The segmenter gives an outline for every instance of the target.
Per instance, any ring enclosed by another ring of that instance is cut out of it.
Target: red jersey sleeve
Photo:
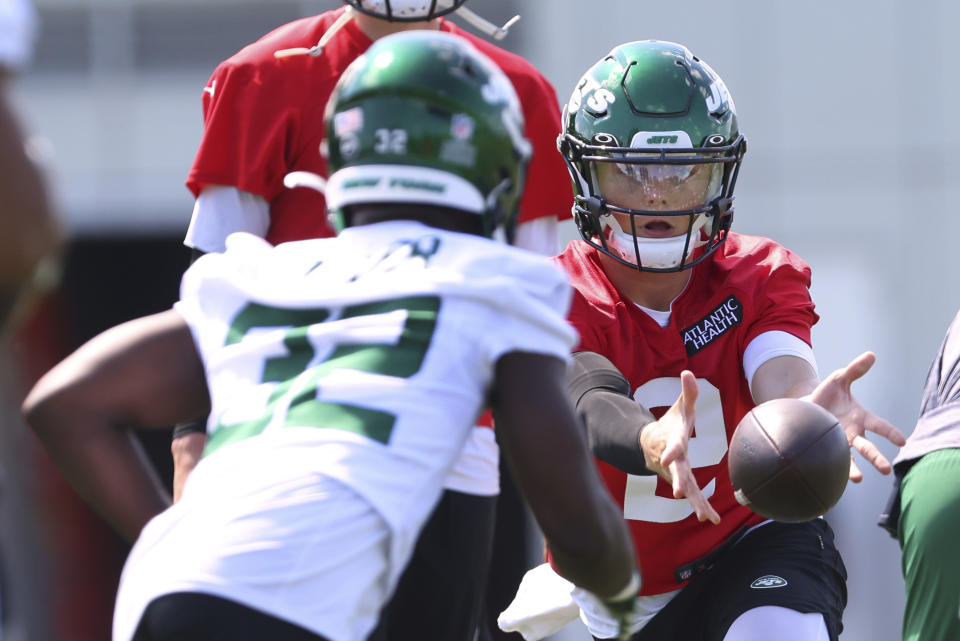
[[[520,221],[525,222],[548,216],[563,220],[570,216],[570,210],[573,200],[572,186],[568,172],[562,157],[558,150],[556,141],[561,129],[560,109],[554,88],[544,77],[538,74],[534,77],[526,78],[525,86],[518,90],[523,107],[526,126],[526,133],[533,146],[533,155],[528,167],[526,187],[520,206]]]
[[[769,267],[769,271],[755,290],[756,321],[750,326],[746,335],[747,343],[766,331],[785,331],[811,345],[811,328],[819,319],[810,296],[811,271],[806,262],[788,250],[779,247],[774,260],[763,264]]]
[[[527,222],[544,217],[563,219],[569,216],[573,198],[571,181],[561,154],[557,149],[556,140],[561,130],[560,108],[554,87],[530,62],[487,41],[460,29],[450,22],[444,22],[444,29],[467,39],[483,53],[492,59],[506,74],[511,81],[520,100],[525,121],[525,134],[532,144],[533,154],[528,166],[524,193],[520,205],[520,222]]]
[[[203,91],[202,102],[204,129],[200,144],[187,180],[188,187],[196,197],[204,186],[213,184],[228,185],[272,200],[282,188],[283,171],[287,164],[284,159],[285,142],[296,137],[296,122],[285,105],[282,93],[263,90],[265,76],[255,65],[222,63],[215,71]]]

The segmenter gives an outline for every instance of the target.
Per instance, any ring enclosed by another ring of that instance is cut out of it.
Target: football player
[[[310,190],[285,190],[283,176],[293,171],[308,171],[326,177],[328,168],[320,151],[325,139],[321,114],[332,87],[346,66],[382,35],[409,29],[429,29],[454,34],[471,42],[506,72],[520,97],[526,123],[525,134],[534,148],[516,234],[516,245],[550,256],[559,251],[557,217],[566,215],[572,195],[562,159],[554,147],[560,112],[554,88],[529,62],[465,31],[443,17],[451,13],[478,22],[461,0],[345,0],[345,6],[279,27],[220,64],[211,75],[202,97],[205,130],[186,183],[197,199],[185,241],[197,254],[223,251],[225,238],[232,231],[249,231],[273,243],[333,235],[326,219],[324,195]],[[500,539],[514,542],[513,556],[522,555],[526,547],[525,518],[507,474],[501,489],[497,448],[489,415],[484,415],[446,483],[447,492],[388,614],[396,641],[417,636],[470,641],[478,619],[491,558],[494,520],[511,529],[509,536]],[[175,498],[203,448],[203,420],[177,427],[173,447],[175,467]],[[523,571],[520,566],[502,576],[494,569],[494,583],[507,582],[511,594]],[[502,594],[492,606],[497,612],[510,598]],[[425,620],[433,627],[425,630],[423,611],[436,612]],[[503,31],[486,26],[487,33],[502,35]],[[502,488],[506,496],[496,501]]]
[[[880,523],[898,540],[902,550],[902,569],[905,581],[906,597],[902,629],[902,641],[944,641],[960,638],[960,559],[956,547],[956,534],[960,519],[960,312],[953,320],[930,367],[923,391],[920,416],[906,444],[894,459],[895,485],[885,517]]]
[[[40,262],[55,252],[59,242],[59,233],[43,176],[36,164],[27,153],[24,137],[7,95],[7,86],[29,58],[34,29],[35,17],[33,6],[24,0],[7,0],[0,8],[0,33],[4,34],[0,42],[0,168],[0,201],[3,205],[0,217],[0,328],[5,326],[21,295],[32,279]]]
[[[629,534],[590,462],[581,428],[564,394],[565,363],[576,338],[565,319],[571,292],[562,271],[536,254],[492,241],[498,230],[511,239],[531,145],[524,136],[519,101],[507,76],[463,37],[418,30],[382,38],[344,72],[330,100],[325,117],[329,181],[301,171],[290,175],[291,184],[315,184],[324,190],[339,236],[273,245],[250,233],[231,234],[224,252],[202,256],[186,272],[174,310],[125,323],[93,339],[43,377],[25,400],[25,415],[66,477],[122,534],[137,540],[124,568],[114,617],[114,641],[270,640],[364,641],[412,553],[419,531],[442,494],[443,482],[484,407],[493,407],[504,452],[553,550],[557,571],[621,611],[639,585]],[[210,415],[206,449],[177,503],[164,511],[166,499],[132,444],[128,430],[156,428],[205,412]]]
[[[769,522],[736,502],[726,466],[728,442],[742,416],[756,404],[779,397],[808,397],[837,415],[852,445],[884,475],[891,465],[863,434],[868,429],[900,444],[904,436],[893,426],[864,409],[850,393],[850,385],[871,367],[876,357],[867,352],[820,383],[809,330],[818,319],[809,295],[810,269],[802,259],[772,240],[732,233],[734,187],[746,148],[732,97],[715,71],[681,44],[645,40],[617,46],[583,75],[565,108],[559,144],[575,185],[574,217],[580,236],[556,260],[567,272],[576,291],[569,319],[580,334],[570,385],[571,399],[586,419],[599,470],[633,532],[643,578],[634,623],[635,641],[737,641],[782,638],[836,641],[846,600],[845,571],[828,524],[821,519],[795,524]],[[615,636],[615,624],[590,597],[573,592],[592,634],[599,639]],[[861,480],[861,471],[853,464],[850,479]]]

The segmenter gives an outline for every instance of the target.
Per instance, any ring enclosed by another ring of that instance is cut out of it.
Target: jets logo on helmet
[[[724,82],[708,64],[702,62],[705,73],[712,77],[713,81],[710,85],[709,89],[710,95],[707,99],[706,103],[711,115],[717,116],[721,116],[728,110],[735,112],[735,106]]]
[[[627,43],[615,48],[583,75],[564,111],[563,131],[557,141],[572,177],[575,194],[573,214],[582,239],[622,263],[643,271],[668,272],[686,269],[705,259],[723,243],[732,221],[733,191],[746,144],[740,133],[733,101],[723,81],[708,65],[680,44],[652,40]],[[670,221],[687,231],[671,237],[648,237],[640,232],[643,221]],[[599,183],[619,183],[618,193],[630,192],[632,207],[610,201]]]

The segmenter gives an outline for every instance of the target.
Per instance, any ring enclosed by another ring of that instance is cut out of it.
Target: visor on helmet
[[[723,165],[718,163],[674,164],[649,163],[633,160],[629,162],[611,162],[597,163],[597,173],[598,185],[606,185],[606,189],[601,189],[608,198],[612,194],[618,194],[618,198],[610,198],[610,202],[625,208],[644,211],[669,212],[686,212],[703,208],[720,194],[722,187]]]

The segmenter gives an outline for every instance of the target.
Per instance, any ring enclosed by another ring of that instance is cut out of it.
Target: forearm
[[[580,352],[575,354],[567,378],[567,391],[569,399],[585,423],[590,449],[597,458],[629,474],[640,475],[653,474],[646,467],[640,441],[640,435],[644,427],[655,420],[654,416],[630,397],[630,386],[624,377],[604,356],[591,352]]]
[[[203,369],[185,321],[173,310],[121,324],[94,338],[43,376],[29,393],[22,407],[27,423],[42,440],[55,464],[74,488],[128,540],[135,539],[144,523],[170,503],[150,464],[145,460],[131,429],[165,429],[184,418],[202,415],[210,410]]]
[[[819,382],[816,372],[810,363],[800,358],[793,356],[780,356],[766,361],[757,369],[752,381],[751,390],[754,401],[758,404],[777,398],[800,398],[809,394],[815,389]]]
[[[41,410],[27,415],[28,422],[40,438],[52,460],[71,486],[115,529],[128,541],[133,542],[148,520],[166,508],[171,501],[133,434],[121,427],[106,424],[101,418],[73,410],[62,416]],[[70,429],[58,429],[68,424]]]
[[[503,455],[513,474],[513,478],[527,501],[557,561],[557,570],[570,581],[603,597],[616,593],[627,583],[635,565],[633,546],[621,514],[601,481],[592,458],[587,452],[585,435],[565,397],[562,383],[566,368],[561,360],[531,356],[516,355],[502,358],[497,365],[498,388],[493,395],[494,420]]]
[[[571,520],[577,525],[571,528],[569,523],[556,531],[544,532],[556,571],[568,580],[602,598],[608,598],[622,590],[629,580],[636,567],[636,560],[632,553],[633,548],[621,513],[602,487],[588,503],[592,505],[582,519]]]

